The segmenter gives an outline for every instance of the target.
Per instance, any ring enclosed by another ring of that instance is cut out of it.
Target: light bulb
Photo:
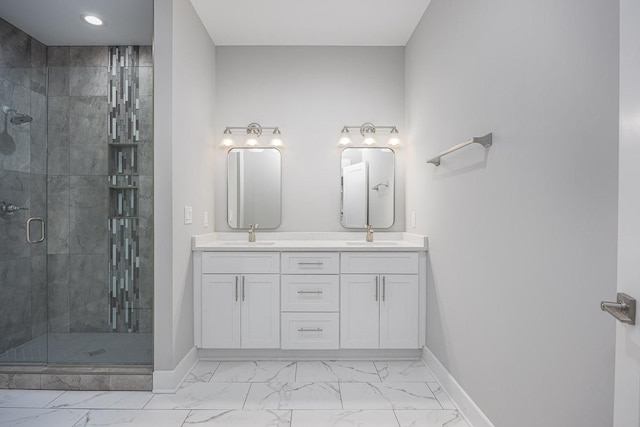
[[[364,123],[360,128],[360,132],[364,139],[362,140],[363,145],[370,146],[376,144],[376,136],[375,138],[376,131],[376,127],[371,123]]]
[[[342,130],[340,134],[340,138],[338,144],[340,146],[346,146],[352,143],[349,131],[345,125]]]
[[[259,142],[257,136],[253,134],[248,134],[245,143],[245,145],[250,146],[257,146]]]
[[[388,145],[396,147],[400,145],[401,143],[398,130],[395,127],[391,130],[390,135],[388,141]]]
[[[102,26],[104,22],[103,21],[102,19],[94,15],[83,15],[82,17],[84,21],[92,25],[97,26]]]
[[[283,147],[283,143],[280,130],[276,127],[274,131],[270,141],[270,145],[276,147]]]
[[[230,129],[226,128],[224,132],[223,133],[223,139],[221,145],[223,147],[231,147],[235,145],[235,142],[233,138],[232,133]]]
[[[370,146],[376,144],[375,134],[368,134],[366,135],[365,136],[363,142],[364,145]]]

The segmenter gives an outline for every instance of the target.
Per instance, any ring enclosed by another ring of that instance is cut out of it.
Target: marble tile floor
[[[353,426],[376,427],[470,427],[429,370],[419,361],[279,361],[233,362],[201,361],[196,364],[175,394],[154,394],[150,392],[9,390],[0,390],[0,426],[154,426],[180,427],[187,426],[262,427],[334,427]]]

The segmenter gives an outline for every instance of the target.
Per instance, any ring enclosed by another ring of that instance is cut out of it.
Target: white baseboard
[[[182,383],[185,378],[197,362],[198,360],[197,351],[195,347],[189,351],[173,370],[169,371],[153,371],[153,393],[175,393]]]
[[[495,427],[489,419],[464,390],[431,351],[427,348],[423,347],[421,359],[429,369],[430,368],[443,389],[447,392],[472,427]]]

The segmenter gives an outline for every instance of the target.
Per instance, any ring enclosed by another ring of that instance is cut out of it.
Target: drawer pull
[[[321,328],[300,328],[299,327],[298,332],[323,332],[323,329]]]
[[[302,290],[298,290],[297,293],[300,294],[323,294],[323,292],[322,290],[310,291]]]

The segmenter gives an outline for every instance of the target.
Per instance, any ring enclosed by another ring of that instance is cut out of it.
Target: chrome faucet
[[[248,233],[248,241],[251,242],[256,242],[256,238],[255,229],[258,228],[259,224],[250,224],[250,227]]]
[[[373,232],[374,234],[373,226],[371,225],[366,225],[367,231],[366,238],[366,242],[373,242]]]

